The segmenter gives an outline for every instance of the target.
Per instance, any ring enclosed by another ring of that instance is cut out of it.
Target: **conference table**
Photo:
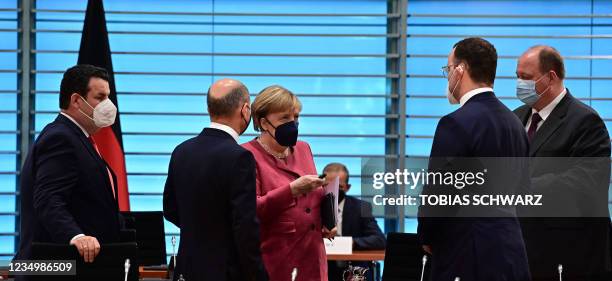
[[[372,250],[370,251],[355,251],[351,254],[328,254],[327,256],[328,260],[333,261],[339,261],[343,260],[350,261],[368,261],[370,262],[383,261],[385,257],[385,250]],[[140,278],[162,279],[167,278],[167,271],[163,270],[148,270],[142,267],[139,267]],[[376,268],[374,265],[374,271]]]
[[[385,250],[369,250],[367,251],[355,251],[351,254],[328,254],[326,259],[333,261],[338,261],[338,260],[342,261],[346,260],[347,261],[383,261],[385,257]]]
[[[327,256],[328,260],[333,261],[338,261],[342,260],[349,261],[371,261],[369,262],[383,261],[385,257],[385,250],[374,250],[372,251],[355,251],[351,254],[328,254]],[[168,273],[166,270],[158,269],[147,269],[141,266],[139,269],[139,275],[141,279],[149,279],[147,280],[156,279],[164,279],[168,278]],[[8,272],[4,272],[0,271],[0,278],[6,278]]]
[[[352,254],[328,254],[326,258],[330,261],[354,261],[371,262],[372,264],[373,276],[378,276],[377,268],[375,263],[378,261],[384,261],[385,257],[385,250],[369,250],[367,251],[353,251]]]

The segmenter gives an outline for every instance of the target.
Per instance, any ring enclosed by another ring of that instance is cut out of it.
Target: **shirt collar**
[[[340,212],[342,212],[345,204],[346,198],[346,197],[338,203],[338,208]]]
[[[239,134],[232,128],[226,125],[214,122],[211,122],[209,128],[211,128],[221,130],[227,133],[238,143],[239,139]]]
[[[554,109],[560,102],[566,94],[568,90],[564,88],[562,92],[551,102],[543,108],[539,112],[536,110],[532,108],[532,114],[536,113],[537,112],[540,116],[542,119],[542,121],[545,121],[550,114],[551,114]]]
[[[66,113],[64,112],[60,112],[60,114],[64,116],[69,119],[69,120],[75,124],[80,128],[87,138],[89,138],[90,135],[87,132],[76,120]]]
[[[488,92],[493,92],[493,89],[489,87],[482,87],[484,88],[480,88],[474,89],[468,92],[461,97],[459,102],[460,102],[461,107],[462,106],[470,99],[474,96],[481,93]]]

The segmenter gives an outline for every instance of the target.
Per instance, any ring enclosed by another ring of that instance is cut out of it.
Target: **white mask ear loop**
[[[96,109],[90,105],[81,95],[78,95],[82,101],[83,100],[92,110],[92,114],[93,116],[93,111]],[[85,113],[79,108],[80,109],[78,109],[80,113],[81,113],[85,116],[91,120],[95,122],[94,118],[89,116],[89,115]]]
[[[458,80],[457,81],[451,92],[451,96],[455,97],[454,96],[454,92],[458,86],[460,81],[460,79]],[[458,69],[461,68],[463,71],[463,65],[461,64],[455,69],[456,70],[452,72],[454,72]]]
[[[537,90],[535,91],[538,96],[540,97],[546,93],[547,93],[548,89],[549,91],[551,87],[550,83],[551,81],[549,78],[549,82],[548,86],[545,91],[544,90],[541,94],[537,93]],[[534,85],[534,89],[535,88],[538,82],[547,75],[550,75],[550,73],[543,75],[535,81]]]

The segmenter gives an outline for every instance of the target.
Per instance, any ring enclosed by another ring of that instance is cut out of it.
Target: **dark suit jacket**
[[[342,215],[342,236],[350,236],[353,238],[355,250],[371,250],[384,249],[386,241],[384,236],[372,214],[372,207],[369,203],[351,196],[345,196],[345,200]]]
[[[432,281],[453,280],[456,276],[464,280],[476,281],[507,280],[518,280],[522,281],[530,279],[525,249],[518,220],[511,214],[504,217],[466,217],[460,214],[465,211],[465,207],[455,207],[445,210],[442,217],[429,217],[436,212],[435,207],[420,206],[419,211],[418,235],[422,243],[432,247]],[[497,99],[493,92],[484,92],[473,97],[457,110],[445,116],[439,121],[433,142],[430,158],[430,170],[438,170],[441,159],[456,159],[463,158],[478,161],[477,157],[505,157],[510,160],[525,158],[528,154],[528,142],[525,130],[516,116]],[[520,170],[516,170],[515,179],[508,181],[504,192],[513,193],[529,184],[526,166],[522,177],[526,182],[516,180],[521,178]],[[438,186],[425,186],[423,191],[425,195],[457,191],[453,186],[448,191]],[[451,169],[464,168],[460,165]]]
[[[256,217],[256,199],[255,162],[251,153],[242,147],[227,133],[217,129],[206,128],[200,135],[184,142],[175,149],[171,157],[163,201],[165,218],[181,229],[175,276],[175,280],[181,273],[186,280],[268,280],[260,255],[259,223]]]
[[[342,236],[352,236],[354,244],[353,250],[380,250],[385,249],[386,240],[384,236],[372,214],[372,207],[370,203],[363,201],[352,196],[346,195],[342,215]],[[328,261],[329,281],[342,281],[342,274],[348,264],[345,262]],[[354,266],[370,267],[370,264],[362,262],[350,262]],[[367,280],[373,280],[371,277]]]
[[[32,241],[68,244],[75,235],[82,234],[96,237],[101,244],[119,242],[121,221],[117,202],[114,198],[105,162],[95,150],[80,128],[65,116],[60,115],[44,128],[30,150],[22,170],[20,190],[21,198],[21,225],[19,250],[14,259],[30,259]],[[116,184],[114,173],[113,178]]]
[[[554,196],[560,205],[554,212],[567,218],[526,218],[521,220],[531,269],[534,278],[549,279],[557,276],[557,264],[563,264],[565,277],[580,280],[595,280],[601,275],[610,270],[608,192],[610,176],[610,138],[604,123],[595,111],[572,96],[568,91],[535,134],[530,147],[530,156],[534,157],[531,164],[531,179],[533,192],[543,194],[544,198]],[[531,114],[531,108],[525,104],[514,111],[524,125]],[[551,216],[549,211],[545,216]]]

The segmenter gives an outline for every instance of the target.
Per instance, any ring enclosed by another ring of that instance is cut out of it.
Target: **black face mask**
[[[267,131],[276,141],[279,145],[287,147],[292,147],[296,144],[298,136],[298,124],[294,121],[290,121],[282,124],[275,128],[270,121],[266,119],[266,120],[275,130],[274,136],[268,131]]]
[[[345,191],[344,191],[340,189],[339,191],[338,198],[338,202],[341,202],[345,197],[346,196]]]
[[[252,118],[248,117],[248,122],[244,117],[244,115],[243,117],[241,113],[241,116],[243,120],[246,124],[246,127],[242,130],[243,131],[239,133],[239,135],[243,135],[246,130],[247,130],[250,125],[251,121],[251,119]]]

